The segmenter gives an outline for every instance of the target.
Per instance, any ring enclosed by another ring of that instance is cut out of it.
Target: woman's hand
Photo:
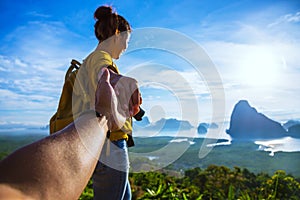
[[[117,74],[105,68],[99,81],[98,84],[95,96],[95,108],[98,113],[105,115],[108,121],[108,126],[111,131],[118,130],[123,126],[127,118],[133,116],[139,112],[139,106],[141,105],[142,101],[137,82],[135,79]]]

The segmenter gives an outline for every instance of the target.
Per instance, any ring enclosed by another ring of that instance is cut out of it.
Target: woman
[[[129,23],[121,16],[113,12],[111,7],[106,6],[102,6],[97,8],[94,15],[96,22],[94,26],[95,30],[95,35],[99,42],[96,48],[83,62],[78,73],[77,77],[85,92],[87,91],[88,102],[90,102],[90,109],[94,109],[95,101],[95,93],[99,77],[101,77],[101,69],[107,67],[116,73],[119,73],[118,67],[114,64],[112,59],[118,59],[123,51],[127,48],[131,30]],[[94,199],[108,199],[112,200],[127,199],[131,199],[131,193],[130,184],[128,179],[129,167],[129,162],[127,144],[132,139],[131,135],[132,131],[132,123],[131,118],[128,118],[121,130],[111,132],[108,136],[101,153],[99,161],[94,172],[93,179]]]

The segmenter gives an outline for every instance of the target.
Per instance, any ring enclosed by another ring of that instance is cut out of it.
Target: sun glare
[[[253,86],[261,87],[266,86],[272,86],[278,81],[279,73],[280,66],[282,65],[282,59],[281,59],[275,55],[269,50],[265,48],[258,48],[253,50],[243,57],[240,62],[238,75],[242,84]]]

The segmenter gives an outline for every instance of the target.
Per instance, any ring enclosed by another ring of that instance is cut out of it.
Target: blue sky
[[[221,79],[225,97],[213,96],[206,77],[198,74],[188,61],[167,50],[147,49],[126,53],[116,62],[122,73],[135,76],[142,84],[143,106],[151,120],[155,121],[162,117],[188,120],[195,124],[202,122],[223,121],[212,117],[213,109],[213,100],[224,102],[225,121],[228,121],[234,105],[241,99],[247,99],[252,106],[269,117],[282,123],[290,119],[300,120],[300,109],[299,105],[300,93],[300,1],[208,1],[120,1],[65,1],[1,0],[0,5],[1,12],[0,51],[0,124],[8,126],[26,125],[45,126],[56,109],[66,69],[72,57],[82,61],[97,45],[93,30],[94,21],[93,12],[100,4],[112,5],[116,11],[127,19],[134,28],[129,46],[135,42],[139,31],[147,27],[162,28],[186,37],[195,42],[203,49],[214,65]],[[179,46],[181,41],[172,40],[172,44]],[[157,38],[163,42],[171,38]],[[137,73],[140,68],[144,73]]]

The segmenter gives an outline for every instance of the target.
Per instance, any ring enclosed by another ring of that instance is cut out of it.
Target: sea
[[[194,137],[195,138],[203,138],[209,140],[204,144],[208,147],[213,147],[227,145],[232,145],[232,140],[230,136],[224,132],[220,133],[212,133],[213,137],[207,134],[199,134],[195,128],[190,130],[176,131],[163,131],[159,132],[151,131],[147,132],[143,131],[143,133],[134,133],[134,136],[145,138],[150,137],[169,137],[174,138],[169,142],[176,142],[174,143],[185,142],[189,142],[191,145],[196,144],[192,141]],[[253,140],[250,141],[257,145],[257,151],[264,151],[269,152],[269,156],[274,156],[276,152],[300,152],[300,138],[295,138],[289,136],[275,139]]]

